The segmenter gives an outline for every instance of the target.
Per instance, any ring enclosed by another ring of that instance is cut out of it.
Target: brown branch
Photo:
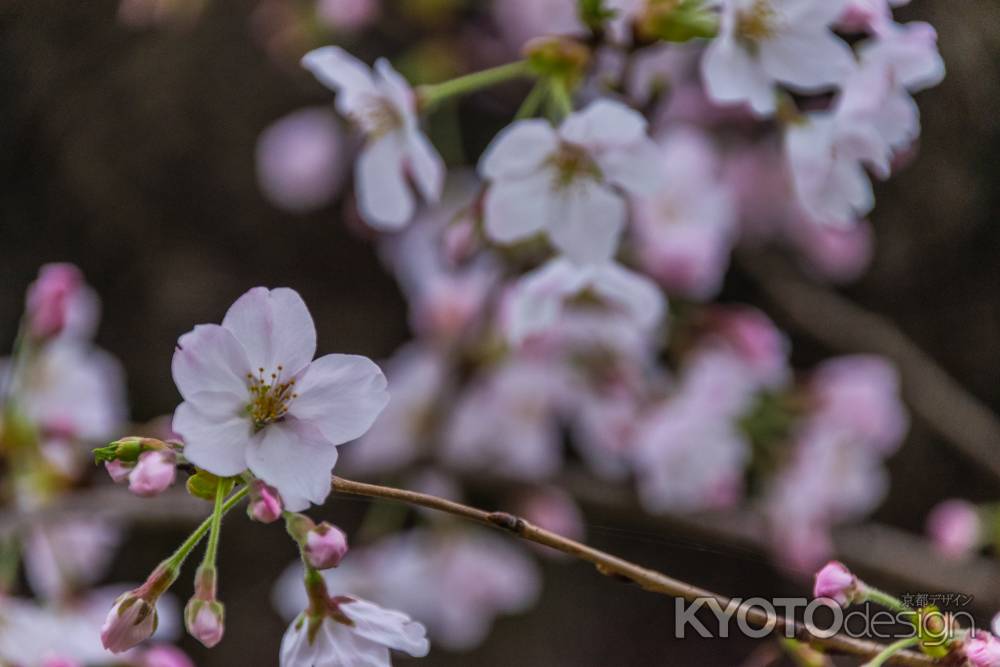
[[[702,589],[541,528],[517,516],[504,512],[489,512],[427,494],[349,480],[334,476],[332,480],[332,490],[343,494],[395,501],[429,508],[502,529],[528,541],[552,548],[592,564],[603,575],[630,580],[645,590],[691,601],[698,599],[713,599],[725,609],[734,602],[727,597]],[[735,612],[746,616],[747,620],[761,628],[770,627],[775,631],[789,630],[798,639],[831,652],[870,658],[880,653],[886,647],[881,644],[840,635],[822,637],[812,634],[806,626],[793,623],[789,625],[773,612],[740,603]],[[915,666],[936,664],[927,656],[910,651],[904,651],[894,655],[890,662],[894,664]]]
[[[822,344],[839,351],[876,353],[891,359],[898,367],[901,375],[903,396],[912,409],[927,425],[968,458],[1000,480],[1000,458],[996,454],[1000,438],[1000,420],[995,413],[967,391],[937,363],[888,319],[865,309],[829,290],[802,280],[792,270],[744,256],[741,265],[757,282],[767,297],[801,330]]]

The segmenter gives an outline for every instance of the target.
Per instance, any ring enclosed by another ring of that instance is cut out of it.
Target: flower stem
[[[783,632],[811,645],[824,648],[827,652],[847,654],[872,658],[886,651],[886,645],[841,635],[825,636],[811,634],[808,627],[787,621],[772,611],[744,603],[737,605],[730,598],[692,585],[541,528],[517,516],[504,512],[490,512],[435,496],[396,488],[358,482],[334,476],[332,480],[332,489],[341,494],[390,500],[429,508],[507,531],[524,540],[552,548],[593,565],[603,575],[634,582],[645,590],[691,601],[713,598],[723,609],[735,604],[735,612],[756,626],[772,628],[775,633]],[[902,647],[894,649],[889,658],[896,664],[912,666],[926,666],[936,664],[932,657],[909,651],[899,652]]]
[[[889,645],[883,650],[869,661],[861,667],[879,667],[884,664],[891,658],[899,652],[910,647],[918,645],[920,641],[918,637],[909,637],[897,641]]]
[[[864,590],[864,599],[897,612],[908,612],[913,613],[913,610],[896,597],[878,589],[865,585]]]
[[[550,83],[549,90],[550,96],[551,108],[556,120],[560,120],[574,111],[571,97],[565,82],[554,78]]]
[[[216,521],[217,515],[220,522],[222,516],[227,513],[247,495],[250,490],[245,486],[233,494],[221,504],[221,509],[203,521],[164,563],[166,567],[179,568]]]
[[[541,79],[536,82],[534,86],[522,103],[515,116],[515,120],[519,120],[531,117],[535,114],[549,94],[550,83],[545,79]]]
[[[203,561],[203,566],[214,567],[218,549],[219,538],[221,530],[222,510],[226,491],[225,486],[220,479],[216,487],[216,493],[213,512],[210,518],[210,530]]]
[[[418,105],[422,109],[427,109],[451,97],[466,94],[516,78],[529,75],[530,71],[527,61],[521,60],[461,76],[441,83],[422,85],[417,88]]]

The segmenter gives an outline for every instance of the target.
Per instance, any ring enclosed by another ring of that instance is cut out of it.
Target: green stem
[[[515,120],[519,120],[531,117],[535,114],[549,93],[549,84],[547,80],[542,79],[537,81],[532,89],[526,97],[515,115]]]
[[[556,120],[560,120],[574,111],[572,100],[565,82],[555,79],[549,85],[550,99],[553,105],[552,109],[557,116]]]
[[[887,593],[875,588],[869,586],[865,586],[864,593],[864,600],[875,603],[892,610],[899,612],[908,612],[913,613],[913,610],[897,598]]]
[[[908,637],[890,644],[862,667],[879,667],[888,661],[895,654],[903,650],[917,645],[920,641],[918,637]]]
[[[163,564],[167,567],[179,568],[194,548],[209,531],[216,519],[216,513],[213,511],[213,515],[205,519]],[[249,488],[245,486],[232,495],[222,504],[221,509],[218,513],[220,522],[222,516],[229,512],[233,507],[246,497],[249,492]]]
[[[530,71],[527,61],[521,60],[461,76],[444,82],[419,86],[417,91],[420,107],[424,109],[431,107],[450,97],[466,94],[516,78],[529,75]]]
[[[214,567],[218,548],[219,538],[221,530],[222,510],[226,491],[225,486],[220,479],[216,487],[216,494],[213,512],[210,518],[210,531],[203,561],[203,566]]]

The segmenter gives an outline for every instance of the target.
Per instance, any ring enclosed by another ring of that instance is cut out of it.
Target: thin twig
[[[390,500],[429,508],[502,529],[528,541],[549,547],[594,565],[601,574],[634,582],[645,590],[691,601],[699,599],[714,599],[724,609],[734,603],[729,598],[692,585],[543,529],[517,516],[504,512],[489,512],[431,495],[390,487],[358,482],[334,476],[332,480],[332,490],[343,494]],[[771,628],[775,632],[787,629],[798,639],[831,652],[869,658],[879,655],[886,647],[881,644],[843,636],[823,637],[814,634],[805,626],[793,622],[789,624],[771,611],[741,603],[735,607],[735,613],[745,616],[748,621],[762,628]],[[927,656],[906,650],[893,656],[890,662],[901,665],[931,665],[936,662]]]

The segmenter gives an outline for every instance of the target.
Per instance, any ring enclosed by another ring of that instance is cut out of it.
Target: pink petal
[[[386,379],[379,367],[370,360],[361,356],[338,354],[330,354],[315,360],[297,383],[298,397],[291,402],[289,412],[294,418],[314,424],[331,445],[337,445],[357,438],[366,433],[389,401]]]

